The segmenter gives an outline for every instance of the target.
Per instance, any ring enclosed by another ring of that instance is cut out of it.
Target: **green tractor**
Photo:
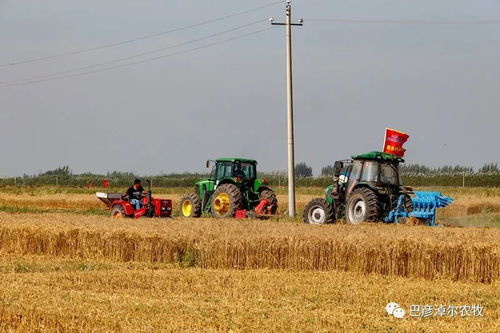
[[[344,217],[348,224],[358,224],[362,222],[379,221],[384,221],[390,212],[397,207],[400,196],[403,199],[401,203],[407,212],[413,211],[412,202],[410,195],[414,193],[410,187],[402,187],[398,165],[405,160],[394,155],[380,152],[372,152],[351,157],[352,160],[336,161],[334,167],[334,183],[325,190],[325,198],[314,199],[307,204],[304,211],[304,222],[314,224],[321,224],[333,222]]]
[[[217,218],[223,218],[234,217],[237,211],[244,210],[257,213],[259,215],[275,214],[277,209],[277,199],[275,194],[267,185],[267,180],[257,179],[257,162],[253,160],[238,158],[220,158],[216,160],[209,179],[205,179],[198,181],[195,185],[194,192],[187,193],[181,198],[180,209],[182,216],[187,217],[200,217],[203,212],[208,212]],[[212,161],[207,161],[206,167],[209,168]]]

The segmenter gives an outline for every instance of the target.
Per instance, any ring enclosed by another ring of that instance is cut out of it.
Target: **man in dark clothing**
[[[144,189],[141,185],[141,181],[137,178],[134,182],[133,186],[129,187],[125,195],[126,196],[128,197],[130,203],[135,206],[137,210],[141,208],[141,200],[144,194]]]

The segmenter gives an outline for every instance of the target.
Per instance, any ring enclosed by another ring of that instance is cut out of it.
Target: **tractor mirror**
[[[343,163],[340,161],[336,161],[334,164],[334,175],[335,177],[339,177],[343,168]]]
[[[209,168],[210,166],[210,160],[207,160],[206,163],[206,168]]]

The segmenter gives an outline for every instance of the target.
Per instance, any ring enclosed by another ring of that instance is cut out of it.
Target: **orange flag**
[[[406,149],[403,148],[403,144],[408,140],[409,136],[408,134],[392,129],[386,128],[384,144],[384,153],[387,153],[395,155],[399,157],[404,157]]]

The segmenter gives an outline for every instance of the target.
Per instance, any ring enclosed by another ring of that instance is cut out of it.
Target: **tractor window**
[[[232,163],[230,162],[218,162],[216,168],[216,178],[217,180],[225,178],[229,178],[232,177]]]
[[[352,165],[352,169],[351,170],[350,175],[348,175],[348,178],[352,180],[358,180],[361,172],[362,163],[359,161],[354,161]]]
[[[255,179],[256,177],[255,170],[255,166],[254,164],[246,163],[241,163],[241,171],[242,171],[244,175],[244,179],[249,180]]]
[[[373,182],[378,180],[379,166],[380,165],[376,162],[372,161],[367,161],[363,163],[363,167],[361,179],[363,181],[369,182]]]
[[[399,185],[400,183],[399,174],[396,166],[392,164],[387,164],[385,163],[381,165],[380,181],[385,184]]]

